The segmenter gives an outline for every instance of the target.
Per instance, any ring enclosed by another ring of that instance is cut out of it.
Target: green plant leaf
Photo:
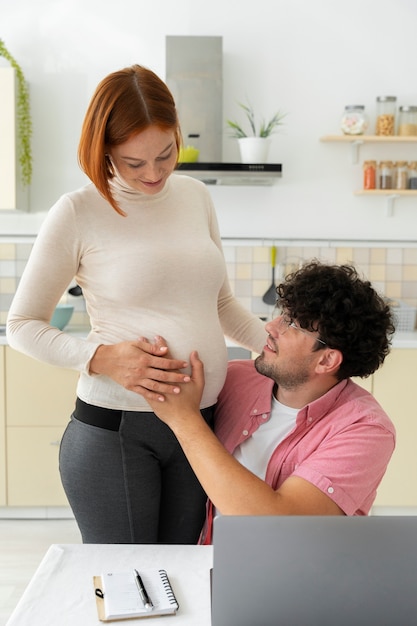
[[[263,119],[259,127],[259,132],[257,131],[255,115],[253,108],[250,104],[239,103],[238,104],[245,113],[251,132],[248,134],[239,123],[229,120],[225,120],[231,131],[231,137],[236,138],[241,138],[249,136],[269,137],[272,133],[277,132],[279,126],[283,125],[283,118],[287,115],[278,111],[266,124]]]

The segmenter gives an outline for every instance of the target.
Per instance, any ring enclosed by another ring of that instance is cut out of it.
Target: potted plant
[[[286,114],[277,111],[269,121],[265,123],[264,119],[257,125],[253,108],[250,104],[238,103],[245,113],[250,130],[247,133],[239,123],[231,120],[226,120],[227,124],[231,130],[230,136],[238,140],[241,153],[241,158],[243,163],[262,163],[266,161],[270,143],[269,139],[273,133],[278,131],[278,127],[283,124],[283,119]]]
[[[5,58],[16,71],[17,85],[17,131],[18,145],[17,150],[21,173],[22,184],[26,186],[30,184],[32,176],[32,160],[31,143],[32,125],[31,121],[29,92],[22,69],[14,58],[7,49],[3,41],[0,38],[0,57]]]

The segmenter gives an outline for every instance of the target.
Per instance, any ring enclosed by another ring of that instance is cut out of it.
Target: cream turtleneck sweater
[[[88,373],[89,363],[99,344],[111,344],[144,336],[150,340],[161,334],[168,342],[172,356],[189,361],[189,353],[196,348],[205,366],[206,384],[201,408],[214,404],[225,379],[227,356],[224,335],[253,350],[260,352],[267,337],[262,323],[240,305],[232,295],[227,277],[217,222],[210,195],[202,183],[186,176],[172,174],[161,193],[151,196],[134,190],[118,179],[112,182],[113,192],[126,217],[117,214],[92,184],[61,197],[49,212],[38,235],[9,312],[7,336],[10,346],[41,361],[80,371],[77,395],[87,403],[108,408],[142,411],[151,409],[143,397],[125,389],[107,377]],[[49,326],[49,322],[55,306],[74,277],[82,288],[92,328],[86,341]]]

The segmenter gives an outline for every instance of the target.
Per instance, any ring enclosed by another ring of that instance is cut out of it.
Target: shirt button
[[[334,492],[334,488],[332,487],[330,487],[327,489],[328,493],[333,494]]]
[[[311,417],[310,418],[309,416],[308,421],[310,424],[313,420],[313,418]]]
[[[265,419],[267,419],[268,416],[265,412],[263,415],[262,413],[262,418]]]
[[[245,437],[246,436],[249,434],[249,431],[245,429],[245,431],[244,429],[242,433]]]
[[[253,412],[255,414],[259,413],[258,412],[257,409],[254,409]]]

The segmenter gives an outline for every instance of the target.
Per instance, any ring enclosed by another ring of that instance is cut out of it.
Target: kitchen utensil
[[[80,296],[83,294],[82,289],[78,284],[68,289],[68,293],[73,296]]]
[[[57,304],[51,319],[50,325],[56,327],[61,330],[63,330],[70,320],[74,311],[74,306],[67,304]]]
[[[270,305],[275,305],[277,298],[276,288],[275,281],[275,275],[276,253],[276,247],[272,245],[271,250],[271,256],[272,278],[272,282],[270,286],[263,296],[263,302]]]

